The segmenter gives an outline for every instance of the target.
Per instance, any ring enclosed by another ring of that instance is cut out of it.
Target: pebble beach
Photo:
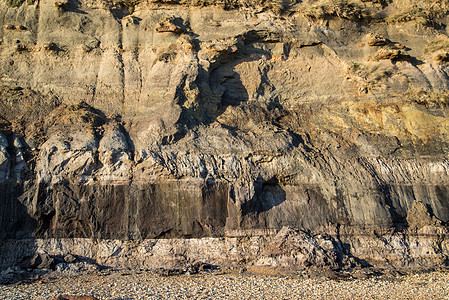
[[[237,299],[338,299],[449,299],[449,272],[437,271],[427,273],[403,275],[395,277],[373,277],[365,279],[349,279],[307,278],[300,276],[279,276],[242,273],[203,274],[170,276],[166,277],[149,272],[116,272],[88,274],[55,278],[49,277],[45,279],[0,286],[0,299],[52,299],[61,294],[94,296],[100,299]]]

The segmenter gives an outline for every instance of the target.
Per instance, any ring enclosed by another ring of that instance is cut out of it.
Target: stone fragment
[[[77,258],[71,254],[67,254],[69,255],[65,255],[64,258],[64,262],[68,263],[72,263],[76,262]]]
[[[30,261],[30,265],[32,268],[43,269],[53,269],[55,266],[55,262],[54,258],[49,255],[45,253],[38,253],[32,257]]]
[[[367,45],[371,47],[385,47],[385,46],[391,49],[403,49],[407,48],[403,45],[399,43],[392,42],[392,41],[379,34],[373,33],[371,33],[367,35],[368,42],[367,40]]]
[[[412,229],[416,229],[421,228],[425,226],[441,226],[441,221],[431,215],[427,206],[421,201],[414,201],[412,207],[407,214],[407,220],[408,226]]]
[[[401,50],[393,49],[380,49],[379,51],[369,58],[369,61],[378,61],[382,60],[401,61],[409,61],[413,58],[410,55],[402,53],[402,51]]]
[[[78,274],[85,271],[90,272],[99,270],[99,266],[98,265],[94,263],[84,262],[79,262],[67,263],[63,262],[65,263],[60,263],[56,265],[55,270],[62,273],[71,275]]]
[[[156,27],[156,32],[162,33],[165,32],[170,32],[174,33],[179,34],[185,33],[185,29],[180,26],[181,25],[176,24],[176,20],[174,17],[170,17],[160,21],[157,28]]]
[[[14,279],[14,278],[16,275],[14,269],[11,267],[9,267],[9,268],[0,273],[0,284],[4,284],[9,282]]]

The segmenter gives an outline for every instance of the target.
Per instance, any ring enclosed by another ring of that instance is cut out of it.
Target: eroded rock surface
[[[337,268],[360,265],[399,266],[446,266],[448,253],[447,224],[449,220],[448,107],[449,102],[447,10],[445,1],[333,1],[235,2],[139,1],[130,6],[111,1],[65,1],[41,0],[12,7],[10,2],[0,1],[0,187],[0,235],[2,239],[2,268],[21,256],[32,257],[36,252],[63,256],[65,251],[92,258],[108,266],[141,265],[154,267],[160,259],[256,265]]]

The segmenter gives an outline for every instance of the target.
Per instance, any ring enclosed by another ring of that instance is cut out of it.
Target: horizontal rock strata
[[[219,1],[138,1],[130,3],[98,0],[57,2],[50,0],[17,2],[1,1],[0,8],[0,222],[1,256],[2,269],[36,253],[59,255],[69,253],[92,258],[104,265],[154,267],[161,261],[171,262],[204,261],[215,264],[262,265],[301,268],[312,266],[338,268],[358,265],[431,267],[447,265],[447,224],[449,217],[448,111],[449,103],[447,12],[445,1],[283,1]]]

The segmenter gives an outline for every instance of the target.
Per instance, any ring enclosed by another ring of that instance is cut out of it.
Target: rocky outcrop
[[[67,252],[92,258],[104,265],[155,267],[159,262],[204,261],[215,264],[249,264],[302,268],[310,266],[337,268],[367,265],[401,267],[443,266],[447,265],[447,224],[449,220],[448,109],[447,42],[445,1],[418,2],[414,1],[283,1],[235,2],[141,1],[129,5],[107,1],[59,1],[43,0],[12,7],[10,2],[0,2],[0,131],[0,225],[3,269],[22,257],[42,253],[59,256]]]

